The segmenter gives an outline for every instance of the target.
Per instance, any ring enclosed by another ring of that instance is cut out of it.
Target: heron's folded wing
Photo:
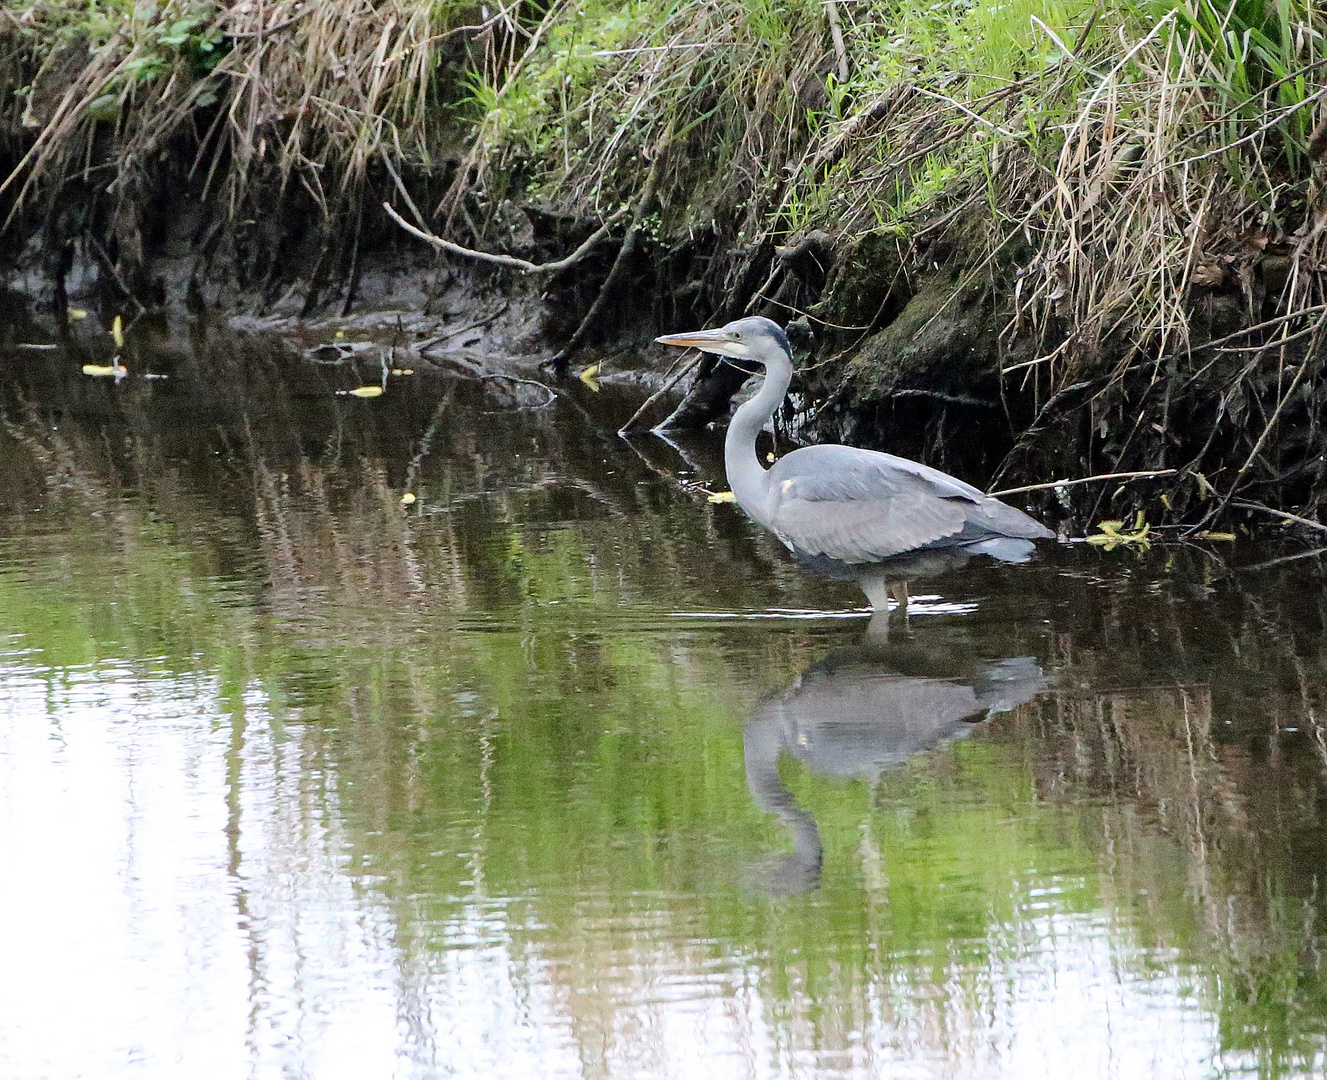
[[[848,468],[834,472],[796,475],[776,480],[771,493],[771,527],[787,545],[809,555],[820,555],[850,563],[872,562],[963,535],[971,510],[978,503],[955,482],[940,487],[927,477],[886,468]]]

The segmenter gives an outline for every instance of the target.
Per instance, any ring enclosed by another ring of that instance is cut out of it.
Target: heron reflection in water
[[[968,735],[976,723],[1032,700],[1049,685],[1041,669],[1030,656],[978,662],[961,675],[961,665],[944,653],[927,652],[911,645],[870,645],[835,651],[800,675],[787,690],[761,703],[752,713],[744,730],[744,757],[748,786],[757,805],[778,817],[793,836],[794,852],[777,858],[758,872],[756,886],[774,895],[791,895],[817,888],[821,879],[822,845],[815,818],[797,804],[778,776],[778,758],[785,750],[816,774],[833,778],[877,780],[883,771],[939,744]]]
[[[906,609],[908,580],[956,566],[974,555],[987,555],[1006,562],[1024,562],[1032,555],[1035,539],[1052,538],[1054,533],[1024,513],[939,470],[893,455],[836,444],[811,445],[791,451],[766,470],[756,454],[756,438],[784,399],[794,371],[786,333],[768,318],[748,317],[715,329],[659,337],[661,344],[695,348],[727,358],[761,364],[765,371],[763,386],[732,416],[725,442],[725,470],[735,500],[752,519],[775,534],[799,560],[826,574],[855,579],[876,611],[887,611],[890,594]]]

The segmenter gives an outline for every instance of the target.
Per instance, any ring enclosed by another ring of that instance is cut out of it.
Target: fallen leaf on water
[[[345,333],[344,330],[337,330],[335,333],[335,338],[340,339],[345,337]]]
[[[340,392],[361,398],[374,398],[382,395],[384,391],[381,386],[371,386],[367,385]]]
[[[400,504],[403,506],[408,506],[413,504],[416,500],[416,497],[413,493],[407,492],[400,497]]]
[[[724,491],[710,494],[707,501],[714,504],[727,503],[735,503],[735,494],[731,491]]]
[[[1114,520],[1101,521],[1098,526],[1100,532],[1086,537],[1088,543],[1099,546],[1110,552],[1120,545],[1136,547],[1141,550],[1150,549],[1150,524],[1145,521],[1142,512],[1138,510],[1131,529],[1126,527],[1124,521]]]
[[[128,373],[126,367],[117,364],[109,365],[84,364],[81,371],[87,375],[97,377],[107,377],[122,378]]]
[[[393,376],[409,376],[414,374],[414,370],[409,368],[395,368],[390,370]]]
[[[89,313],[87,310],[83,309],[71,307],[67,309],[67,316],[69,320],[74,321],[82,320],[87,318]]]
[[[596,393],[601,389],[597,377],[599,370],[599,365],[591,365],[582,370],[579,374],[578,378],[588,387]]]
[[[111,332],[117,349],[122,349],[124,344],[123,326],[121,316],[116,315],[113,321]]]

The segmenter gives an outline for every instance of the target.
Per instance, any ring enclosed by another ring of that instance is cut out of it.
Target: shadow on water
[[[88,379],[72,352],[0,355],[0,858],[40,886],[5,893],[3,915],[35,944],[0,993],[0,1070],[15,1075],[169,1075],[207,1050],[231,1073],[399,1075],[635,1075],[1040,1075],[1080,1060],[1113,1061],[1102,1075],[1314,1075],[1327,1047],[1322,876],[1327,864],[1327,596],[1320,556],[1279,563],[1291,551],[1159,548],[1143,553],[1054,546],[1027,567],[972,564],[937,579],[887,641],[867,640],[855,585],[810,577],[734,509],[685,492],[677,479],[717,479],[715,446],[631,448],[612,434],[632,403],[601,401],[579,383],[548,409],[444,371],[397,379],[375,400],[336,395],[375,373],[295,362],[268,341],[202,336],[143,345],[125,363],[169,379]],[[77,1039],[53,1019],[87,1017]]]

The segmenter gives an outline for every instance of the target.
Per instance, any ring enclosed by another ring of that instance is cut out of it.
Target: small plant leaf
[[[706,500],[710,503],[716,504],[729,503],[735,503],[735,494],[731,491],[725,491],[710,494]]]
[[[1087,542],[1110,551],[1121,545],[1134,547],[1140,550],[1146,550],[1151,547],[1150,532],[1150,524],[1145,521],[1142,512],[1138,511],[1131,527],[1126,529],[1125,522],[1117,520],[1101,521],[1098,526],[1099,532],[1086,537]]]
[[[354,388],[344,393],[361,398],[375,398],[382,395],[385,392],[381,386],[364,385]]]

